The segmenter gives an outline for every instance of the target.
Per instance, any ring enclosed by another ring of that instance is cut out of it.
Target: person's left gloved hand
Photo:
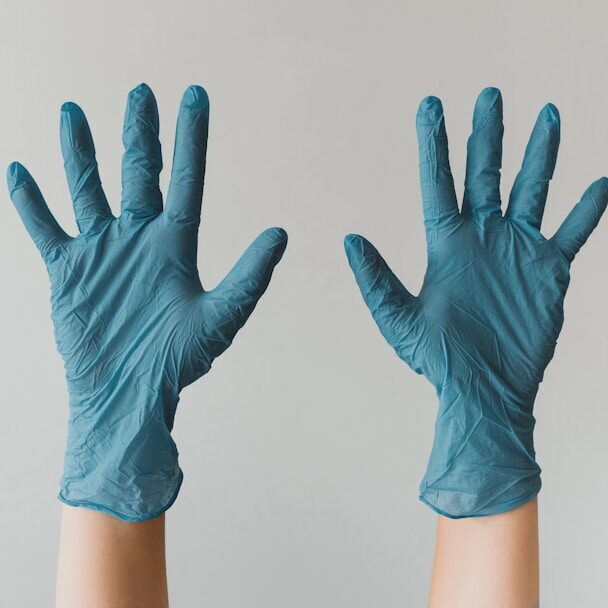
[[[259,235],[223,281],[212,291],[203,290],[197,270],[197,241],[205,167],[210,100],[202,87],[192,86],[184,93],[178,120],[170,187],[164,209],[158,179],[162,167],[157,106],[150,88],[141,84],[129,94],[123,136],[124,141],[122,208],[120,218],[113,217],[100,182],[91,134],[83,112],[74,103],[65,103],[61,112],[61,140],[66,172],[80,235],[70,238],[56,222],[28,171],[16,162],[8,168],[8,184],[14,204],[46,264],[51,284],[52,315],[58,349],[64,360],[70,399],[68,438],[60,497],[66,504],[100,510],[128,521],[147,520],[165,511],[176,498],[182,479],[177,450],[170,434],[180,390],[209,371],[214,359],[229,346],[267,288],[273,269],[286,249],[287,235],[281,228],[272,228]]]
[[[563,306],[573,259],[596,226],[608,202],[608,179],[602,178],[591,185],[552,238],[544,238],[540,229],[550,179],[554,171],[560,134],[560,119],[556,108],[549,104],[541,111],[533,131],[504,216],[501,209],[500,172],[502,153],[502,99],[498,89],[485,89],[477,99],[469,142],[464,199],[459,210],[450,169],[442,104],[433,96],[422,101],[417,117],[421,184],[429,263],[420,293],[415,297],[400,282],[371,243],[356,234],[346,237],[345,249],[363,297],[384,337],[403,361],[434,384],[439,400],[434,443],[419,497],[438,512],[453,518],[495,514],[511,509],[533,498],[540,489],[540,469],[535,460],[533,403],[545,369],[552,357],[563,322]]]

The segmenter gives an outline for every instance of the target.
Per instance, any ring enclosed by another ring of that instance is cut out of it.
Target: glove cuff
[[[537,495],[541,487],[540,468],[536,462],[533,442],[534,418],[532,414],[533,401],[524,403],[513,398],[511,394],[497,387],[490,391],[461,391],[454,383],[442,391],[433,447],[426,474],[420,486],[420,499],[438,513],[453,518],[493,515],[507,511],[527,502]]]
[[[83,507],[108,514],[127,522],[135,522],[144,521],[158,517],[172,506],[176,499],[179,493],[183,479],[183,472],[178,468],[178,475],[171,487],[167,487],[168,492],[164,492],[165,496],[156,505],[162,505],[154,510],[149,509],[149,503],[142,501],[138,501],[126,506],[123,500],[116,506],[119,510],[113,508],[114,503],[100,496],[104,503],[100,503],[92,502],[87,499],[72,499],[65,495],[62,480],[62,488],[58,495],[58,499],[65,504],[74,507]],[[71,495],[78,494],[78,490],[66,492]]]
[[[85,507],[115,516],[125,521],[142,521],[156,517],[168,509],[174,502],[181,486],[183,475],[178,463],[178,452],[165,419],[167,411],[174,413],[178,397],[163,397],[158,393],[151,399],[141,399],[145,396],[140,393],[133,399],[121,398],[120,403],[109,404],[107,399],[99,410],[90,402],[72,403],[63,475],[60,484],[59,500],[69,505]],[[103,411],[106,415],[89,414],[96,411]]]
[[[423,480],[420,486],[420,500],[437,513],[452,519],[456,519],[494,515],[509,511],[530,501],[539,493],[541,486],[540,469],[529,471],[529,476],[525,477],[513,476],[509,479],[506,471],[497,472],[505,477],[504,481],[494,486],[486,488],[482,486],[472,487],[468,490],[455,489],[449,486],[449,478],[427,485],[427,477]],[[463,479],[474,477],[476,471],[468,471],[458,480],[462,483]]]

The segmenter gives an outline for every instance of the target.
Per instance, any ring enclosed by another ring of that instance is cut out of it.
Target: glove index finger
[[[536,229],[540,230],[549,187],[556,164],[560,138],[560,117],[557,108],[552,104],[547,104],[540,112],[535,124],[526,149],[522,166],[515,180],[511,193],[506,216],[526,222]]]
[[[458,208],[452,173],[450,168],[447,136],[442,103],[437,97],[428,96],[420,104],[416,118],[416,126],[419,148],[419,165],[421,189],[425,222],[427,226],[446,217],[458,214]]]
[[[209,99],[207,93],[202,87],[193,85],[188,88],[183,96],[177,122],[171,180],[167,197],[166,210],[172,220],[199,224],[206,165],[206,157],[209,121]]]

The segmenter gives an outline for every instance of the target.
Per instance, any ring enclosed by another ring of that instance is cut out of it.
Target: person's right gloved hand
[[[164,209],[158,179],[162,167],[157,106],[150,88],[141,84],[129,94],[124,126],[122,211],[120,217],[113,217],[100,182],[91,134],[82,110],[72,102],[63,105],[61,115],[61,140],[66,172],[80,235],[70,238],[56,222],[29,172],[17,162],[8,168],[8,184],[14,204],[46,264],[51,284],[52,315],[58,349],[64,360],[70,399],[69,430],[60,498],[69,505],[90,507],[131,522],[158,516],[174,502],[182,480],[177,450],[170,434],[180,390],[209,371],[214,359],[229,346],[267,288],[273,269],[286,249],[287,235],[281,228],[272,228],[259,235],[223,281],[211,292],[202,288],[197,269],[197,244],[205,166],[209,111],[208,95],[201,87],[191,86],[184,94],[178,119],[171,181]]]
[[[485,89],[478,98],[473,119],[473,131],[469,140],[464,199],[459,211],[448,159],[448,147],[441,102],[433,96],[422,101],[417,117],[422,194],[428,249],[428,266],[421,291],[415,298],[397,279],[375,248],[361,236],[349,235],[345,242],[347,256],[364,298],[381,332],[402,360],[433,383],[440,401],[429,465],[420,488],[420,498],[438,512],[453,518],[495,514],[515,507],[533,498],[540,490],[540,473],[533,446],[533,403],[545,369],[553,355],[563,321],[563,303],[569,281],[571,262],[596,226],[608,202],[608,178],[602,178],[591,185],[552,238],[547,239],[539,232],[549,183],[555,168],[561,122],[556,108],[550,104],[541,111],[533,131],[504,216],[501,211],[499,182],[502,152],[502,100],[498,89]]]

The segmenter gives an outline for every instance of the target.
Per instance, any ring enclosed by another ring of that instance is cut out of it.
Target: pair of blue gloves
[[[197,271],[197,239],[203,189],[210,103],[204,89],[193,85],[184,94],[179,113],[170,186],[164,206],[158,180],[162,165],[157,104],[150,88],[141,84],[129,94],[123,133],[122,206],[120,217],[113,217],[100,182],[92,137],[82,109],[66,102],[61,110],[61,143],[69,187],[80,234],[71,238],[56,222],[32,177],[22,165],[13,162],[7,171],[10,195],[49,272],[56,342],[65,364],[70,402],[69,429],[60,497],[67,504],[100,510],[130,522],[154,518],[171,506],[183,480],[171,431],[181,389],[203,376],[245,323],[266,288],[288,242],[285,231],[273,227],[258,236],[222,282],[212,291],[204,291]],[[373,246],[361,236],[349,235],[345,242],[347,256],[363,296],[382,334],[404,362],[431,381],[440,397],[435,440],[419,496],[437,512],[454,518],[500,513],[532,499],[540,490],[540,473],[533,448],[533,404],[544,370],[552,357],[563,321],[563,304],[573,258],[597,224],[608,203],[608,178],[593,183],[551,239],[539,233],[549,184],[556,161],[560,130],[558,109],[549,104],[540,112],[503,216],[499,188],[503,133],[501,92],[485,88],[477,100],[469,142],[464,199],[459,210],[448,159],[448,146],[441,103],[435,96],[424,99],[417,114],[421,183],[428,248],[428,267],[421,292],[415,297],[402,285]]]

